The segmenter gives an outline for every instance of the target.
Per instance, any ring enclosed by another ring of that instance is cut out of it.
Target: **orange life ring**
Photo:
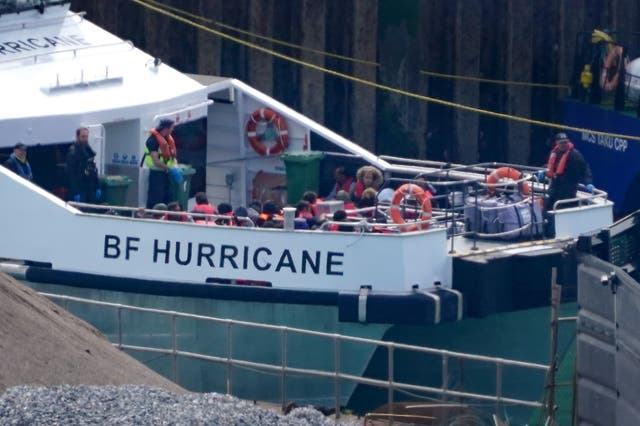
[[[247,134],[249,142],[252,147],[258,154],[267,156],[277,154],[283,151],[287,148],[289,143],[288,138],[288,132],[284,121],[277,113],[270,109],[266,108],[260,108],[251,114],[246,127]],[[275,143],[268,147],[263,144],[261,140],[265,132],[258,134],[257,129],[259,123],[265,123],[267,127],[271,127],[275,129],[276,133]]]
[[[617,87],[619,80],[623,60],[622,56],[623,50],[621,46],[615,46],[608,54],[604,61],[600,79],[600,86],[604,92],[609,93],[613,92]]]
[[[490,194],[494,194],[496,190],[496,184],[502,181],[517,181],[521,179],[522,174],[516,169],[509,167],[500,167],[489,174],[486,179],[487,186]],[[524,195],[530,195],[530,185],[526,182],[520,182],[518,185],[520,189],[520,192]]]
[[[416,198],[421,207],[422,211],[420,217],[421,222],[431,219],[432,207],[429,194],[422,188],[418,185],[408,183],[401,186],[395,191],[390,208],[390,215],[394,223],[399,224],[405,224],[406,222],[401,213],[401,205],[404,198],[408,196],[412,196]],[[401,229],[409,232],[421,229],[427,229],[429,226],[429,222],[423,223],[419,226],[415,224],[403,227]]]

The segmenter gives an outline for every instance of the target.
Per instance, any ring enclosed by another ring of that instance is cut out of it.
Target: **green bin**
[[[174,200],[178,201],[181,206],[186,211],[188,206],[188,201],[190,190],[191,178],[197,172],[194,168],[187,164],[180,164],[179,166],[183,172],[183,179],[182,183],[178,184],[170,178],[174,197]]]
[[[119,206],[123,206],[126,204],[127,192],[132,179],[127,176],[117,175],[106,175],[101,177],[100,178],[100,184],[102,192],[102,201],[108,205]]]
[[[303,151],[284,154],[282,157],[286,167],[288,204],[295,205],[301,199],[304,192],[309,191],[319,192],[319,182],[320,162],[324,155],[322,152],[312,151]]]

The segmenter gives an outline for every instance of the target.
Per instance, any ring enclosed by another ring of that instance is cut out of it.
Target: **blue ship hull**
[[[640,142],[626,139],[595,135],[588,132],[567,132],[577,149],[582,153],[592,169],[594,184],[598,187],[608,192],[610,199],[614,201],[614,213],[619,216],[640,209]],[[563,102],[563,122],[568,126],[591,129],[604,132],[619,134],[640,135],[640,121],[637,117],[604,108],[598,105],[585,104],[572,99],[568,99]]]

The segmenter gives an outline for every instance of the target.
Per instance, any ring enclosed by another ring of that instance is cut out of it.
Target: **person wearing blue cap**
[[[542,181],[545,177],[549,179],[549,186],[548,197],[545,201],[545,210],[553,209],[556,201],[564,199],[576,198],[578,183],[580,182],[586,185],[587,191],[593,192],[592,177],[590,167],[582,155],[574,146],[565,133],[561,132],[555,136],[555,145],[550,154],[547,166],[548,170],[544,173],[539,173],[538,180]],[[567,207],[571,206],[569,203],[560,207]]]
[[[174,128],[174,122],[169,119],[162,119],[157,126],[150,131],[150,135],[145,144],[145,149],[144,162],[150,170],[149,175],[147,202],[147,207],[149,208],[158,203],[168,203],[172,201],[174,197],[172,193],[170,178],[177,183],[182,183],[182,170],[178,166],[178,158],[176,144],[171,134]]]

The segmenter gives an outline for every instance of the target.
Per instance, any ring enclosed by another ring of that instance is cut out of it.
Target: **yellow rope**
[[[379,89],[416,99],[489,116],[534,125],[561,130],[568,130],[578,132],[588,132],[597,135],[608,136],[640,141],[640,136],[636,136],[614,133],[610,133],[584,128],[570,126],[531,119],[514,115],[505,114],[473,107],[466,105],[414,93],[401,89],[395,88],[378,83],[369,81],[303,61],[266,48],[254,44],[207,27],[187,19],[146,3],[141,0],[129,0],[137,4],[186,24],[253,49],[263,52],[284,60],[338,77],[346,80],[355,82]]]
[[[153,0],[143,0],[149,3],[154,4],[159,7],[172,11],[176,12],[182,15],[199,20],[210,23],[217,23],[213,20],[199,15],[194,14],[182,9]]]
[[[570,86],[566,85],[556,84],[536,83],[532,82],[525,82],[502,80],[483,78],[468,76],[462,76],[447,74],[433,72],[422,70],[419,72],[424,75],[441,78],[463,80],[473,81],[487,83],[520,86],[565,89],[570,89]]]
[[[233,32],[249,36],[276,44],[297,49],[303,51],[338,59],[370,66],[378,67],[380,63],[350,57],[307,47],[301,45],[288,42],[264,36],[234,27],[199,15],[193,14],[187,11],[153,0],[142,0],[148,3],[164,9],[170,10],[185,16],[212,24]]]

